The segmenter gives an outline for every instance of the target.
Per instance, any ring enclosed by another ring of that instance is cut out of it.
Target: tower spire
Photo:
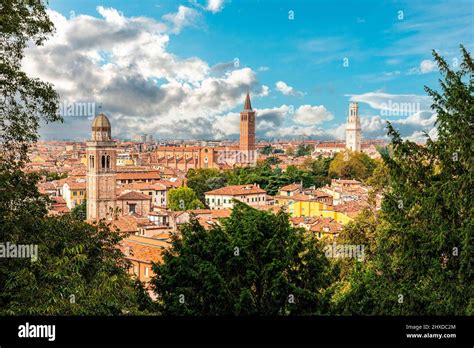
[[[250,99],[249,92],[247,92],[245,101],[244,106],[244,110],[252,110],[251,102]]]

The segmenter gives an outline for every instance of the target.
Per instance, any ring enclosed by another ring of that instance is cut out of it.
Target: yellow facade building
[[[334,211],[334,207],[320,202],[312,201],[293,201],[288,203],[288,210],[289,214],[293,217],[318,217],[331,218],[336,221],[344,225],[348,223],[353,220],[352,218],[342,213],[343,212]]]

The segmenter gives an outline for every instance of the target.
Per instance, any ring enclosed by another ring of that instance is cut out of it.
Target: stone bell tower
[[[354,151],[361,152],[361,127],[360,120],[358,112],[358,103],[350,103],[349,113],[346,126],[346,148],[352,150],[350,151]]]
[[[107,117],[101,113],[94,120],[92,124],[92,139],[86,143],[87,145],[86,153],[87,159],[87,184],[86,188],[87,206],[87,220],[112,219],[116,206],[116,144],[111,137],[111,124]]]

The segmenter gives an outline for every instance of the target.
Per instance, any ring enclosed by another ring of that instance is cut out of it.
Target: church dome
[[[102,113],[98,115],[97,115],[93,121],[92,126],[92,140],[97,141],[110,141],[111,139],[111,124],[108,118]]]
[[[93,121],[92,125],[93,129],[96,128],[111,128],[111,125],[109,119],[102,113],[98,115],[97,115]]]

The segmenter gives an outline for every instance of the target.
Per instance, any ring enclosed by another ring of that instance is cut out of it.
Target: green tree
[[[254,209],[237,201],[230,218],[222,220],[222,226],[216,226],[210,231],[206,230],[194,219],[182,229],[182,236],[174,238],[172,248],[164,252],[164,263],[152,265],[155,275],[151,282],[155,290],[163,314],[168,315],[278,315],[321,314],[327,312],[327,302],[323,293],[330,280],[328,276],[328,262],[317,240],[307,237],[304,230],[290,227],[287,213],[275,214]]]
[[[0,240],[11,245],[29,245],[32,258],[2,258],[0,265],[0,314],[67,315],[107,315],[137,313],[136,293],[127,272],[129,265],[116,245],[124,236],[111,230],[102,222],[93,226],[67,215],[58,217],[47,217],[48,198],[39,193],[36,186],[40,177],[38,173],[24,173],[29,146],[38,139],[39,119],[49,122],[60,120],[58,109],[58,96],[50,84],[28,77],[21,69],[22,54],[28,42],[40,45],[53,30],[53,26],[47,15],[44,3],[40,1],[5,0],[0,7],[1,26],[0,85],[0,192]]]
[[[23,258],[9,258],[2,260],[0,268],[0,279],[2,290],[0,294],[0,314],[8,315],[105,315],[138,314],[136,294],[132,281],[127,272],[129,265],[116,245],[124,236],[118,232],[112,231],[102,222],[94,226],[74,219],[69,215],[57,217],[36,217],[36,223],[26,226],[24,222],[19,222],[16,228],[19,233],[19,240],[10,242],[37,246],[37,259]]]
[[[168,207],[175,211],[182,211],[203,208],[205,208],[204,204],[198,199],[196,194],[191,188],[187,187],[178,187],[180,188],[171,189],[168,194],[169,200]]]
[[[307,156],[311,155],[312,151],[314,150],[314,146],[307,144],[299,144],[295,155],[296,157]]]
[[[329,168],[329,174],[331,177],[338,178],[349,179],[364,180],[371,176],[373,171],[375,168],[375,162],[369,156],[364,153],[358,152],[354,152],[347,150],[340,153],[338,153],[332,161]]]
[[[371,186],[376,193],[380,193],[385,191],[390,185],[390,174],[387,166],[383,160],[375,160],[376,166],[371,176],[367,179],[366,183]]]
[[[473,253],[474,209],[471,191],[474,185],[472,173],[473,168],[474,100],[473,60],[465,48],[461,46],[463,61],[458,71],[451,70],[445,60],[434,51],[433,54],[443,78],[440,92],[424,87],[433,100],[432,108],[437,112],[436,126],[438,133],[437,139],[428,138],[424,146],[402,139],[392,125],[388,123],[388,133],[391,138],[392,157],[383,156],[389,172],[391,188],[385,195],[382,206],[381,221],[375,232],[376,250],[372,259],[363,267],[358,267],[349,275],[347,284],[334,294],[334,309],[340,313],[414,315],[472,315],[474,311],[474,294],[472,266]]]
[[[83,221],[86,219],[87,215],[87,204],[86,200],[83,200],[81,203],[73,208],[70,213],[72,218],[77,219],[75,220]]]
[[[273,147],[271,145],[267,145],[263,147],[260,151],[261,154],[265,155],[269,155],[273,153]]]
[[[274,156],[271,156],[265,159],[265,163],[269,165],[275,165],[281,162],[281,161],[278,157]]]
[[[208,168],[210,169],[190,169],[187,174],[187,181],[186,185],[194,191],[201,202],[205,205],[205,192],[209,191],[225,186],[227,182],[227,178],[225,174],[221,173],[218,169]]]

